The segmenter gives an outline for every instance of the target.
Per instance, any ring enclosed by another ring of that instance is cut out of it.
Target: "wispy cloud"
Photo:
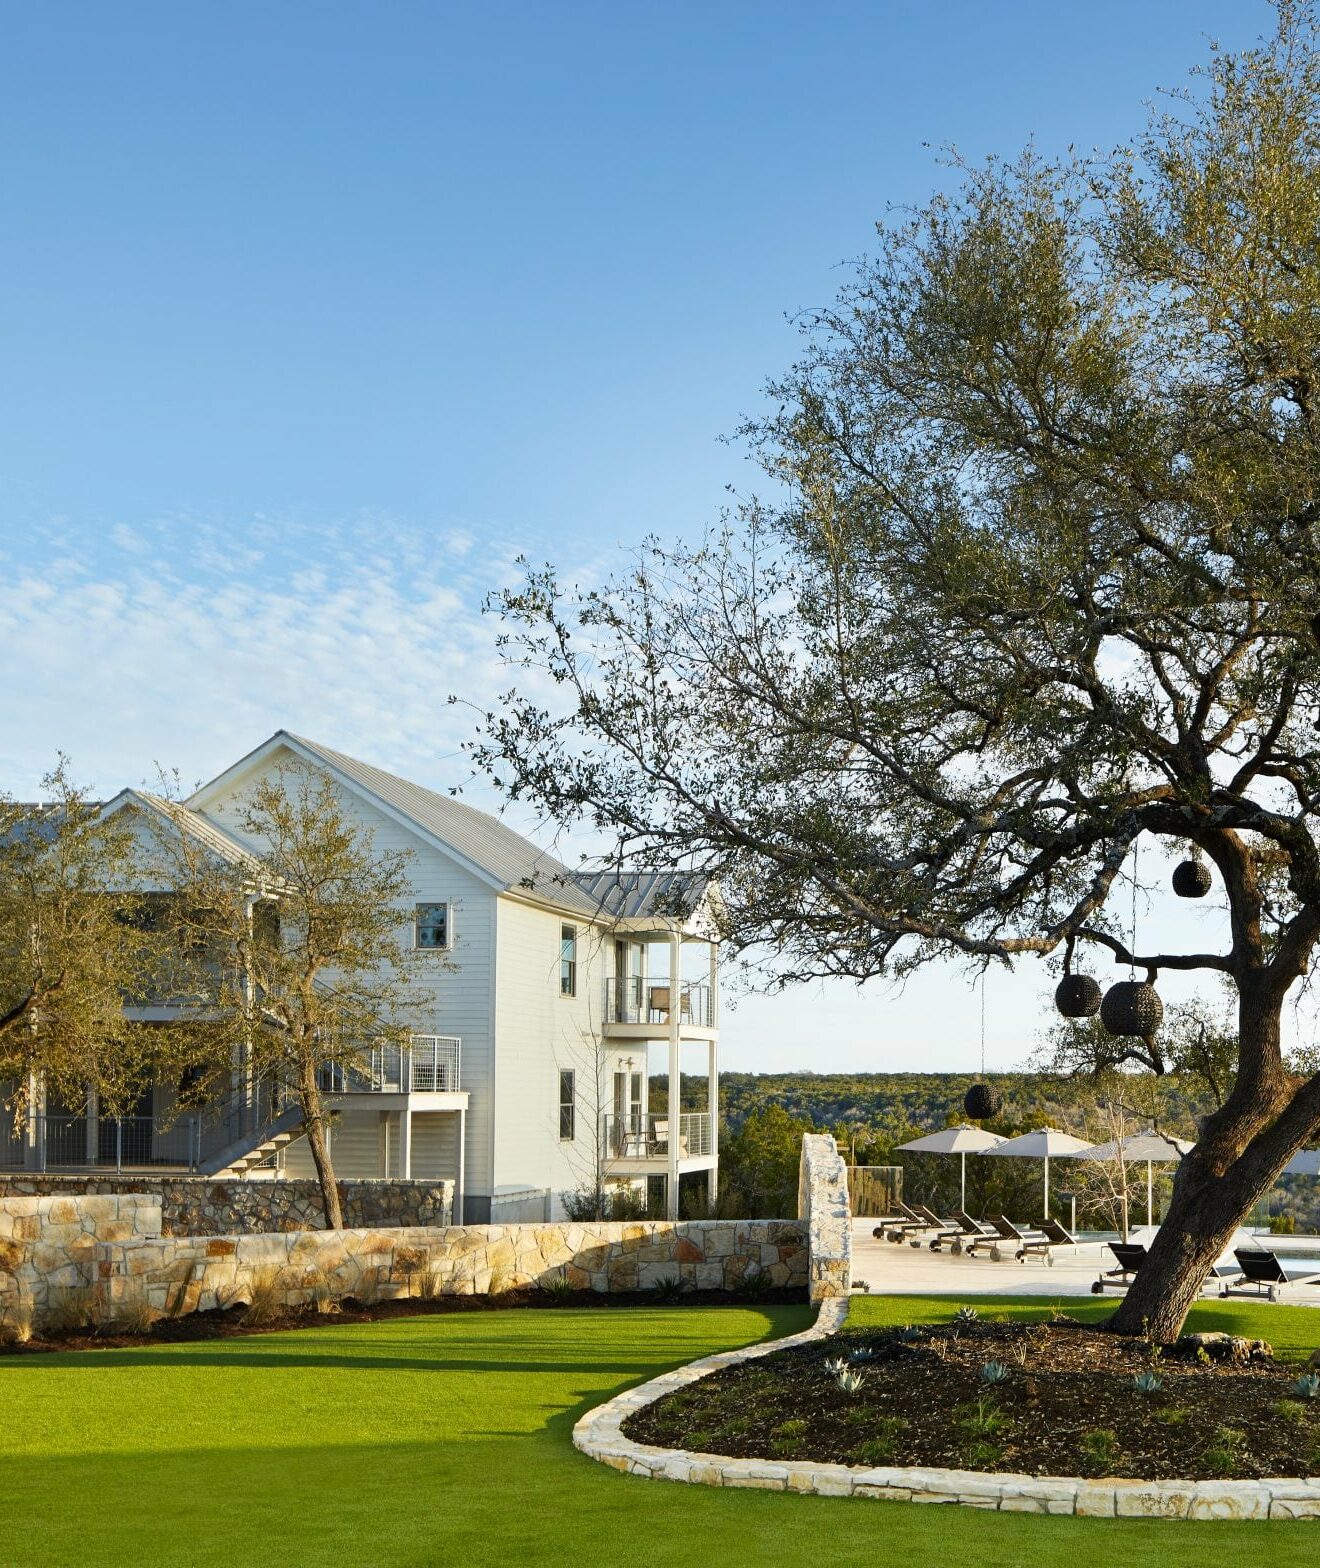
[[[12,672],[0,758],[0,779],[9,791],[30,791],[59,750],[71,754],[77,775],[104,791],[151,777],[155,763],[178,768],[187,782],[214,774],[277,727],[297,729],[439,788],[464,783],[468,771],[459,746],[475,725],[470,709],[448,705],[450,692],[486,706],[510,683],[495,646],[497,627],[480,610],[487,592],[513,577],[517,545],[494,541],[470,524],[424,528],[372,516],[317,525],[258,516],[232,528],[219,518],[176,518],[116,525],[93,539],[58,523],[28,531],[21,555],[10,549],[0,613],[0,665]]]

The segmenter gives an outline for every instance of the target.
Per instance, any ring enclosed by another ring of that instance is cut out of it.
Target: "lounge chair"
[[[917,1213],[925,1217],[929,1222],[934,1235],[927,1240],[923,1237],[911,1240],[911,1245],[918,1246],[924,1242],[933,1251],[941,1250],[942,1244],[946,1241],[951,1241],[962,1236],[963,1228],[957,1220],[942,1219],[926,1205],[917,1203],[914,1207]]]
[[[1002,1215],[990,1216],[989,1222],[993,1229],[990,1234],[977,1237],[966,1248],[967,1254],[974,1256],[980,1251],[987,1251],[992,1261],[1000,1261],[1005,1243],[1013,1247],[1017,1261],[1023,1261],[1029,1252],[1040,1253],[1048,1258],[1050,1242],[1043,1231],[1018,1227]]]
[[[1106,1288],[1127,1289],[1148,1255],[1147,1248],[1139,1243],[1118,1241],[1106,1244],[1116,1261],[1117,1267],[1103,1272],[1091,1287],[1092,1294],[1102,1294]]]
[[[909,1238],[913,1233],[930,1230],[930,1222],[901,1200],[896,1200],[895,1207],[898,1212],[898,1217],[883,1220],[873,1231],[873,1236],[877,1239],[884,1237],[892,1243],[900,1243]]]
[[[1221,1286],[1220,1296],[1265,1296],[1272,1301],[1277,1301],[1285,1290],[1303,1285],[1320,1285],[1320,1259],[1281,1259],[1271,1248],[1236,1248],[1234,1254],[1239,1272],[1236,1278],[1227,1279]]]
[[[951,1239],[949,1245],[950,1252],[956,1256],[966,1251],[972,1256],[971,1248],[977,1241],[998,1239],[998,1233],[992,1225],[974,1219],[964,1211],[957,1210],[953,1217],[961,1229],[961,1235]]]

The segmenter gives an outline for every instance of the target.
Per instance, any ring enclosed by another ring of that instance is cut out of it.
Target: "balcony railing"
[[[320,1088],[329,1093],[379,1093],[454,1092],[459,1089],[461,1041],[455,1037],[415,1035],[407,1046],[383,1045],[371,1048],[362,1061],[349,1066],[332,1063],[324,1064],[319,1073]]]
[[[622,1117],[608,1115],[603,1118],[603,1151],[608,1161],[648,1160],[668,1159],[670,1150],[670,1117],[663,1115],[634,1115]],[[678,1156],[680,1160],[711,1155],[713,1145],[711,1117],[707,1112],[681,1114],[678,1119]]]
[[[630,1024],[649,1024],[668,1027],[675,998],[675,985],[667,978],[633,976],[629,977],[610,977],[605,980],[604,1016],[607,1023]],[[680,980],[676,986],[680,1025],[710,1028],[716,1027],[715,996],[708,982],[693,980]]]
[[[11,1133],[0,1142],[0,1166],[42,1170],[122,1169],[155,1166],[195,1169],[202,1157],[202,1118],[194,1114],[168,1122],[144,1116],[118,1118],[68,1113],[37,1113],[32,1116],[30,1149],[25,1138]]]

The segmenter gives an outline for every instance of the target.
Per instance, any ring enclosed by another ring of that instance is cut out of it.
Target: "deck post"
[[[667,1215],[672,1221],[679,1218],[680,1085],[681,973],[681,937],[676,930],[671,932],[669,942],[669,1005],[668,1138],[667,1143],[668,1161]]]

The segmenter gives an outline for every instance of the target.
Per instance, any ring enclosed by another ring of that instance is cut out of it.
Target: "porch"
[[[627,1116],[607,1115],[602,1119],[602,1159],[607,1170],[614,1175],[666,1174],[676,1165],[679,1172],[707,1169],[714,1165],[716,1146],[714,1118],[709,1112],[681,1113],[677,1118],[676,1147],[671,1149],[671,1117],[662,1114],[636,1113]]]

